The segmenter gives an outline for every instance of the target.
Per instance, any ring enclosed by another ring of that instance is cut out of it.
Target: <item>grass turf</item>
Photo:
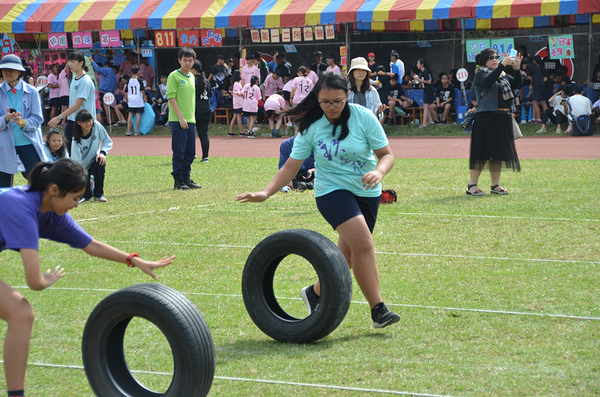
[[[210,396],[355,396],[375,394],[372,390],[454,396],[580,395],[589,396],[600,394],[598,282],[600,218],[595,187],[600,161],[523,160],[521,173],[504,172],[501,183],[512,192],[507,196],[466,197],[464,191],[468,177],[467,160],[398,160],[383,185],[398,191],[398,203],[382,206],[374,234],[383,297],[388,306],[401,314],[401,322],[383,330],[373,330],[366,302],[354,281],[353,303],[343,323],[329,336],[309,346],[277,343],[258,330],[247,315],[241,295],[241,275],[247,255],[261,239],[278,230],[297,228],[312,229],[336,241],[337,236],[317,212],[312,191],[280,193],[262,204],[238,204],[233,199],[238,193],[262,189],[274,174],[278,159],[211,158],[210,163],[194,163],[192,178],[205,187],[198,191],[172,191],[170,158],[110,156],[105,191],[109,203],[85,203],[70,212],[92,236],[128,252],[135,251],[148,259],[176,253],[176,263],[158,272],[159,282],[187,294],[205,317],[215,341],[217,368]],[[28,291],[19,254],[5,250],[0,256],[3,280],[25,295],[37,312],[31,344],[26,389],[29,396],[92,395],[81,365],[81,336],[89,313],[111,291],[152,280],[140,271],[87,256],[81,251],[48,241],[40,242],[42,269],[63,265],[68,274],[46,292]],[[126,338],[126,358],[139,380],[158,392],[166,390],[171,377],[159,373],[173,371],[169,347],[155,327],[140,319],[133,322]],[[297,258],[288,258],[277,273],[277,293],[286,309],[299,315],[305,311],[298,290],[314,280],[314,270]],[[480,187],[488,187],[488,175],[482,174]]]

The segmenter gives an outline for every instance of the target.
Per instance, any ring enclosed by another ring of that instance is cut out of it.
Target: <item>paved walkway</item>
[[[516,141],[517,150],[520,159],[600,159],[600,136],[584,137],[558,136],[535,136],[522,138]],[[459,137],[393,137],[389,138],[392,150],[396,158],[469,158],[470,137],[466,136]],[[250,139],[245,137],[231,137],[219,136],[210,138],[210,157],[247,157],[256,158],[279,157],[279,144],[283,139],[265,138]],[[119,136],[113,137],[114,145],[110,155],[119,155],[172,156],[170,136],[152,136]],[[197,139],[197,154],[200,155],[200,143]]]

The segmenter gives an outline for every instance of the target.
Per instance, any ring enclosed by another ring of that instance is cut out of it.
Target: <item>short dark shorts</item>
[[[273,115],[276,118],[282,117],[278,114],[277,114],[275,110],[267,110],[266,113],[266,117],[269,118],[273,117]]]
[[[61,98],[59,97],[55,97],[57,98],[52,98],[50,99],[50,103],[51,107],[55,107],[60,108],[61,106]]]
[[[248,117],[252,116],[256,116],[259,114],[256,112],[244,112],[244,116]]]
[[[128,103],[123,101],[123,102],[120,103],[125,110],[129,110],[129,108]]]
[[[535,101],[536,100],[543,100],[544,94],[544,86],[534,86],[532,91],[532,95],[531,99]]]
[[[433,94],[425,94],[424,97],[423,103],[426,104],[430,105],[435,102],[435,95]]]
[[[61,106],[69,106],[69,96],[62,96],[61,98],[60,96]]]
[[[380,196],[376,197],[359,197],[346,190],[337,190],[323,196],[317,197],[316,202],[318,209],[327,222],[331,225],[334,230],[340,225],[353,218],[360,215],[364,217],[369,229],[372,234],[376,222],[378,209],[380,204]]]
[[[129,113],[144,113],[144,109],[143,107],[137,108],[129,107],[128,110]]]
[[[287,91],[283,91],[283,96],[286,102],[289,102],[290,100],[291,92]]]
[[[234,114],[241,114],[243,113],[242,108],[234,108]]]

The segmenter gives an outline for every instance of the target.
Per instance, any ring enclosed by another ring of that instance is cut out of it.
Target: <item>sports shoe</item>
[[[188,190],[191,188],[186,184],[185,184],[183,180],[175,180],[174,185],[174,190]]]
[[[95,201],[99,202],[104,203],[108,201],[106,197],[103,195],[100,197],[95,197],[94,200]]]
[[[131,130],[127,130],[126,133],[127,136],[131,136],[132,135],[132,131]]]
[[[542,126],[537,132],[536,130],[536,134],[540,134],[545,133],[547,132],[546,127],[543,123]]]
[[[257,138],[257,136],[253,133],[255,132],[250,132],[249,130],[247,137],[250,138]]]
[[[562,129],[560,124],[558,126],[557,124],[556,132],[554,133],[558,134],[562,134]]]
[[[122,126],[127,124],[128,123],[124,120],[120,120],[116,123],[120,126]]]
[[[395,107],[395,110],[398,115],[402,116],[406,116],[406,113],[399,107]]]
[[[135,136],[139,136],[140,134],[140,133],[136,131],[136,133],[135,131],[133,135]]]
[[[274,131],[271,135],[272,138],[281,138],[282,136],[277,133],[274,133]]]
[[[197,184],[193,181],[190,179],[184,179],[183,182],[188,188],[193,189],[201,189],[202,187],[201,185]]]
[[[203,157],[201,160],[201,162],[209,162],[209,158],[207,157]]]
[[[78,201],[78,204],[81,204],[85,202],[86,200],[87,202],[87,199],[83,197]]]
[[[310,285],[312,286],[304,287],[301,291],[301,295],[302,299],[306,305],[308,310],[308,314],[310,315],[318,309],[320,297],[314,292],[314,285]]]
[[[371,310],[371,314],[374,328],[383,328],[397,322],[401,319],[399,315],[389,310],[383,302],[382,302],[377,305]]]

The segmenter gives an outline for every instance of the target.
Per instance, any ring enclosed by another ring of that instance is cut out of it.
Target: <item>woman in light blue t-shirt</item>
[[[375,328],[381,328],[399,321],[399,316],[388,309],[381,298],[372,232],[375,225],[381,194],[381,181],[394,165],[394,157],[384,132],[378,120],[370,110],[359,105],[348,103],[348,89],[346,80],[341,75],[334,73],[324,73],[308,96],[286,115],[292,116],[301,133],[296,137],[291,156],[262,192],[242,194],[235,199],[241,202],[262,202],[288,184],[297,174],[304,160],[314,151],[316,170],[314,187],[317,206],[325,219],[339,234],[338,244],[371,308],[371,316]],[[302,289],[301,294],[310,314],[318,309],[321,287],[319,281],[313,285]]]

